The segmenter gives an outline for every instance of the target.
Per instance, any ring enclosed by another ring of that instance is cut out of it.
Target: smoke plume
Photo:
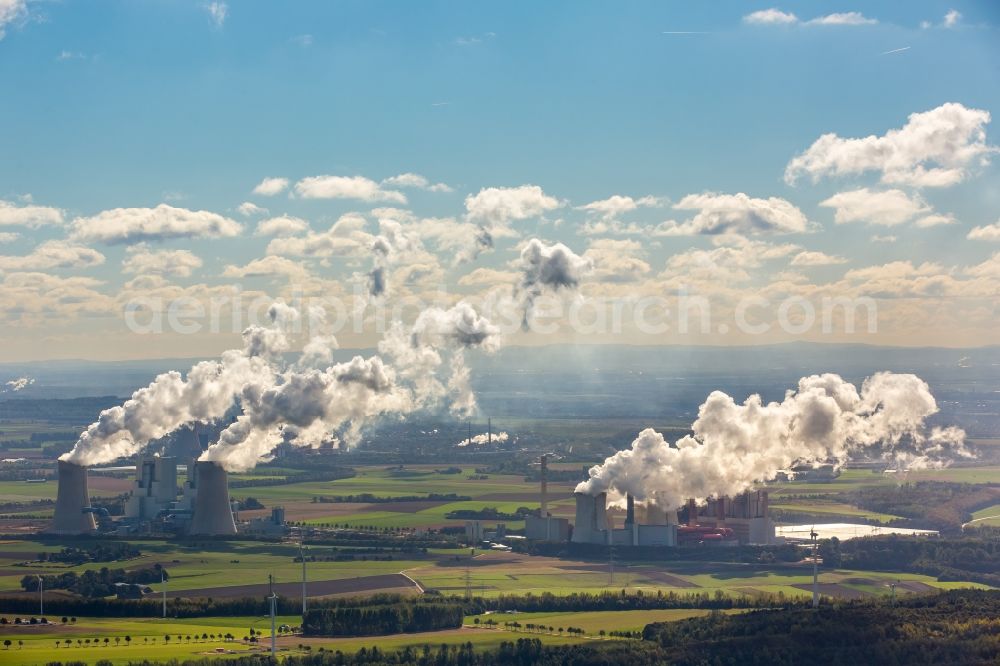
[[[177,371],[161,374],[150,385],[135,392],[125,404],[102,411],[97,421],[83,432],[72,450],[60,458],[83,466],[104,463],[139,452],[151,441],[193,424],[213,424],[238,414],[199,459],[218,462],[230,471],[245,471],[264,459],[280,444],[316,447],[328,442],[356,443],[364,427],[383,416],[407,414],[419,409],[436,407],[451,391],[455,396],[452,409],[474,409],[476,400],[469,389],[463,354],[466,349],[495,350],[499,344],[499,330],[464,302],[446,311],[435,307],[423,312],[409,330],[398,323],[379,347],[393,362],[375,356],[319,367],[338,346],[331,336],[312,338],[298,363],[287,367],[281,354],[290,347],[284,330],[300,318],[298,310],[277,302],[269,311],[271,327],[251,326],[243,333],[244,348],[224,352],[219,360],[197,363],[184,377]],[[435,376],[443,360],[442,353],[450,357],[453,372],[447,388]]]
[[[432,404],[450,395],[452,413],[466,417],[476,412],[476,401],[469,382],[469,371],[465,364],[465,350],[476,348],[491,353],[499,349],[501,342],[500,330],[464,300],[447,310],[435,307],[423,311],[409,330],[397,322],[379,344],[379,352],[392,358],[401,376],[412,382],[415,388],[415,399],[420,407]],[[446,386],[439,376],[439,370],[447,361],[451,372]]]
[[[759,395],[752,395],[741,405],[723,392],[714,391],[701,406],[691,436],[685,436],[672,447],[661,434],[649,428],[640,433],[629,449],[622,450],[589,471],[590,478],[577,486],[576,491],[591,494],[610,491],[653,502],[665,508],[677,508],[689,497],[697,500],[740,493],[761,482],[773,480],[779,472],[795,464],[828,461],[843,462],[855,455],[877,456],[896,465],[912,469],[945,464],[951,456],[972,456],[964,446],[965,433],[959,428],[928,428],[924,421],[939,410],[927,384],[915,375],[881,372],[865,380],[860,390],[834,373],[801,378],[796,391],[788,391],[783,401],[764,404]]]
[[[24,377],[20,377],[6,382],[4,392],[8,391],[17,392],[26,388],[35,382],[34,378]]]
[[[475,446],[488,444],[491,440],[494,443],[503,443],[508,441],[509,437],[508,432],[503,431],[494,433],[490,436],[488,432],[475,435],[470,438],[463,439],[456,445],[459,447],[466,447],[471,445]]]
[[[547,291],[573,290],[578,287],[583,276],[592,269],[591,261],[574,253],[571,249],[561,243],[549,245],[534,237],[522,249],[518,265],[522,272],[522,276],[518,291],[523,302],[525,326],[530,319],[536,299]]]

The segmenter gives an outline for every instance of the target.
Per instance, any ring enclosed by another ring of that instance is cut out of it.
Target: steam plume
[[[34,378],[25,377],[21,377],[10,380],[5,383],[6,387],[7,387],[4,392],[8,391],[17,392],[24,389],[35,382]]]
[[[561,243],[549,245],[534,237],[525,245],[520,254],[519,265],[522,275],[519,291],[524,303],[524,323],[527,324],[531,316],[535,300],[546,291],[557,291],[561,289],[575,290],[579,285],[583,275],[592,269],[591,261],[574,253],[571,249]]]
[[[677,508],[688,498],[703,499],[742,492],[759,482],[773,480],[779,471],[799,462],[844,461],[859,452],[879,456],[898,465],[915,468],[944,464],[950,456],[972,456],[964,445],[965,432],[955,427],[927,429],[925,419],[939,410],[927,384],[915,375],[881,372],[865,380],[860,391],[834,373],[801,378],[796,391],[788,391],[783,401],[764,404],[759,395],[752,395],[741,405],[723,392],[714,391],[701,406],[691,436],[682,437],[673,448],[656,430],[644,429],[630,447],[615,454],[590,470],[590,478],[577,486],[576,491],[591,494],[610,491],[652,501],[665,508]]]
[[[463,439],[456,445],[459,447],[466,447],[472,445],[474,446],[487,444],[491,441],[495,443],[502,443],[508,441],[509,437],[508,433],[502,430],[501,432],[493,433],[491,438],[488,432],[475,435],[470,438]]]
[[[379,351],[393,359],[401,375],[414,383],[416,400],[420,406],[431,404],[450,394],[452,412],[466,417],[476,411],[476,400],[469,383],[469,372],[465,364],[465,350],[476,348],[492,353],[501,346],[500,330],[464,300],[447,310],[436,307],[429,308],[420,314],[409,330],[397,322],[379,344]],[[438,376],[438,369],[445,364],[446,355],[452,372],[446,387]]]
[[[231,472],[250,469],[281,443],[313,447],[343,438],[348,445],[357,441],[363,428],[381,416],[406,413],[435,406],[451,391],[456,394],[453,406],[463,410],[475,405],[462,355],[469,348],[496,349],[499,344],[499,330],[464,302],[446,311],[435,307],[423,312],[409,330],[398,323],[379,347],[396,361],[395,366],[376,355],[317,368],[331,354],[337,343],[331,336],[312,338],[298,364],[286,368],[280,354],[289,348],[284,329],[299,319],[299,311],[279,303],[269,310],[272,326],[247,328],[242,349],[224,352],[220,360],[198,363],[184,377],[178,372],[163,373],[123,404],[104,411],[80,437],[72,451],[60,458],[81,465],[93,465],[136,453],[153,440],[195,423],[215,423],[236,411],[239,415],[199,459],[218,462]],[[442,352],[452,359],[452,376],[447,389],[435,378]]]

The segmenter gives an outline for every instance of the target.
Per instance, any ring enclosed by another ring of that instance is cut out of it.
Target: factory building
[[[135,479],[132,491],[125,504],[125,514],[128,518],[140,520],[154,520],[163,512],[171,509],[177,498],[177,459],[172,457],[144,456],[137,462]]]
[[[775,543],[775,526],[769,516],[768,495],[766,490],[750,491],[732,497],[722,497],[709,500],[702,511],[702,515],[698,522],[703,525],[730,529],[740,544],[766,545]]]
[[[607,514],[607,494],[603,493],[593,496],[575,492],[577,520],[573,530],[572,542],[629,546],[677,546],[677,530],[676,517],[670,522],[667,513],[652,507],[652,511],[647,510],[647,520],[644,524],[637,518],[635,502],[633,496],[628,496],[625,523],[623,528],[615,529],[613,518]]]
[[[288,533],[289,529],[286,524],[285,515],[285,509],[282,507],[273,507],[270,516],[253,518],[241,528],[241,532],[249,535],[266,537],[271,538],[278,538],[283,536]]]
[[[576,521],[572,534],[572,542],[624,546],[657,546],[702,545],[734,546],[741,544],[775,544],[774,525],[768,514],[768,500],[766,491],[744,493],[734,498],[721,498],[710,501],[700,515],[695,502],[691,500],[686,508],[687,524],[679,525],[677,511],[664,509],[651,503],[639,508],[630,494],[626,498],[626,514],[623,528],[615,528],[613,516],[607,513],[607,494],[590,495],[575,492],[576,508]]]

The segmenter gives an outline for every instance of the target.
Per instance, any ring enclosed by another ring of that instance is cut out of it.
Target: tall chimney
[[[628,525],[635,523],[635,501],[633,495],[627,493],[626,499],[627,503],[627,507],[625,523]]]
[[[488,445],[492,445],[492,432],[491,417],[488,417]]]
[[[549,516],[547,505],[547,455],[543,454],[540,459],[540,472],[541,476],[540,487],[541,492],[540,503],[540,515],[543,519]]]
[[[769,504],[768,491],[763,489],[760,493],[760,515],[765,518],[769,518]]]
[[[57,497],[53,521],[47,531],[54,534],[80,534],[96,531],[96,522],[93,514],[82,510],[91,507],[88,488],[86,467],[60,460],[58,464],[58,484]]]
[[[697,525],[697,507],[695,499],[693,498],[688,500],[688,525],[693,527]]]
[[[229,498],[227,473],[221,465],[211,461],[197,461],[196,466],[196,477],[197,491],[189,533],[193,535],[233,535],[237,533]]]

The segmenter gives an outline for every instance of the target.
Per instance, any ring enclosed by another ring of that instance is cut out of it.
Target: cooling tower
[[[197,493],[195,498],[193,514],[188,534],[197,535],[236,535],[236,528],[230,504],[227,482],[227,473],[219,464],[209,461],[198,461],[195,468],[196,474]]]
[[[594,504],[594,500],[593,496],[578,492],[574,493],[576,506],[575,513],[575,522],[572,541],[586,543],[590,541],[595,527]]]
[[[96,523],[93,513],[83,512],[84,508],[91,508],[88,488],[86,467],[59,460],[58,465],[58,483],[57,498],[53,521],[47,532],[55,534],[80,534],[96,531]]]

